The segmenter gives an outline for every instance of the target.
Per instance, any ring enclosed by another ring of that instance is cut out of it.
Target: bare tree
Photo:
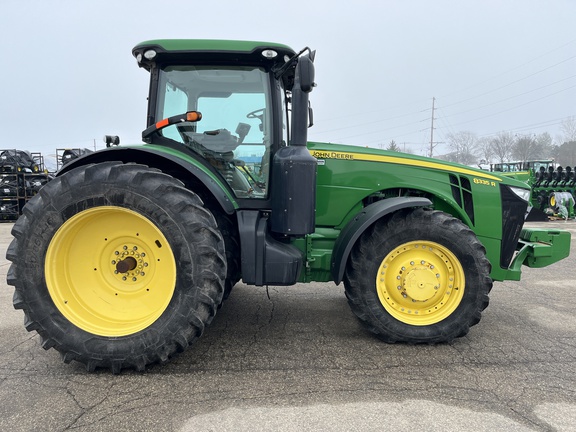
[[[535,137],[536,143],[539,148],[541,155],[540,157],[544,157],[547,158],[551,156],[553,147],[553,141],[551,135],[547,132],[543,132]]]
[[[452,154],[447,155],[447,159],[456,162],[468,165],[475,164],[478,159],[476,155],[478,140],[477,136],[473,132],[467,131],[461,131],[456,133],[451,133],[447,135],[448,144],[452,151]]]
[[[563,141],[566,142],[576,141],[576,116],[571,116],[562,121],[561,126],[560,126],[563,133]]]
[[[516,136],[512,150],[512,154],[513,158],[519,161],[525,161],[538,159],[543,157],[544,149],[541,143],[537,139],[535,135],[531,134],[532,135],[522,135]]]
[[[557,163],[563,166],[572,166],[576,165],[576,116],[571,116],[562,121],[561,128],[563,134],[560,140],[561,144],[554,147],[553,155]]]
[[[477,147],[477,154],[481,160],[480,164],[481,163],[489,164],[494,156],[494,152],[492,147],[490,138],[484,137],[479,139],[478,138],[476,149]]]
[[[512,154],[512,149],[515,141],[514,136],[511,132],[506,132],[504,131],[499,133],[496,137],[492,138],[490,142],[491,148],[493,155],[497,160],[497,162],[501,163],[510,161]]]
[[[559,146],[555,147],[556,151],[554,155],[555,161],[556,162],[563,167],[570,166],[574,169],[576,169],[576,141],[568,141]]]

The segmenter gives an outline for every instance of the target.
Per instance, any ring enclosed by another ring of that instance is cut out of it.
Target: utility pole
[[[430,136],[430,140],[429,157],[433,157],[433,150],[435,146],[435,144],[438,144],[442,142],[435,142],[434,139],[434,124],[435,116],[434,118],[435,104],[435,97],[433,97],[432,100],[432,110],[431,121]]]
[[[435,97],[433,97],[432,102],[432,106],[431,125],[430,142],[430,146],[429,157],[432,157],[433,155],[434,141],[433,137],[434,133],[434,119],[435,101]]]

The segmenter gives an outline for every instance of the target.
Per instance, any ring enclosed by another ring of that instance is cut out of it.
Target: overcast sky
[[[56,148],[103,147],[103,134],[119,134],[122,143],[138,143],[145,123],[148,74],[138,67],[130,52],[133,46],[144,40],[160,38],[197,38],[255,40],[285,43],[297,51],[307,45],[316,51],[316,88],[311,95],[315,122],[308,139],[373,147],[386,146],[392,140],[419,155],[427,151],[430,140],[432,97],[436,98],[434,141],[447,142],[447,134],[467,130],[486,137],[505,130],[518,134],[548,133],[560,140],[562,120],[576,115],[576,0],[455,1],[441,0],[302,1],[244,0],[199,1],[147,0],[0,0],[0,22],[2,95],[0,106],[1,148],[16,148],[53,154]],[[434,154],[446,151],[440,143]]]

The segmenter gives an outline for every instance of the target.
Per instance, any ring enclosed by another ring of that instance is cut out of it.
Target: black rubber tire
[[[409,209],[396,212],[390,217],[379,220],[362,235],[352,250],[344,276],[345,292],[352,310],[365,325],[382,340],[389,343],[402,342],[412,344],[425,343],[429,344],[449,342],[468,333],[469,328],[480,321],[482,311],[489,305],[489,294],[493,283],[490,277],[491,266],[485,255],[485,249],[473,232],[459,220],[445,213],[424,208],[414,210]],[[377,293],[377,279],[379,275],[379,268],[386,256],[398,247],[412,241],[422,241],[435,242],[450,251],[459,261],[464,274],[465,288],[463,296],[455,310],[441,321],[425,325],[414,325],[391,315],[385,308]]]
[[[157,170],[140,165],[108,162],[78,167],[46,184],[28,203],[12,231],[15,238],[9,246],[7,257],[12,263],[8,273],[8,283],[15,287],[13,306],[25,312],[25,326],[28,331],[38,331],[45,349],[56,348],[66,363],[75,360],[84,364],[89,372],[99,368],[108,368],[114,373],[118,373],[124,368],[133,368],[141,372],[150,364],[167,362],[173,355],[184,350],[199,337],[213,318],[222,299],[226,272],[224,243],[213,216],[194,193],[184,188],[181,182]],[[55,305],[46,284],[44,262],[50,242],[57,230],[70,218],[81,211],[100,206],[117,206],[134,211],[159,228],[170,245],[176,265],[174,291],[165,310],[152,324],[142,330],[120,337],[107,337],[90,333],[72,324]]]

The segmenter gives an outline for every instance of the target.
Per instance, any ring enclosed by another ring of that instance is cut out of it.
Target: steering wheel
[[[262,120],[265,110],[265,108],[260,108],[262,109],[258,109],[247,114],[246,117],[250,119],[257,118],[260,120]]]

